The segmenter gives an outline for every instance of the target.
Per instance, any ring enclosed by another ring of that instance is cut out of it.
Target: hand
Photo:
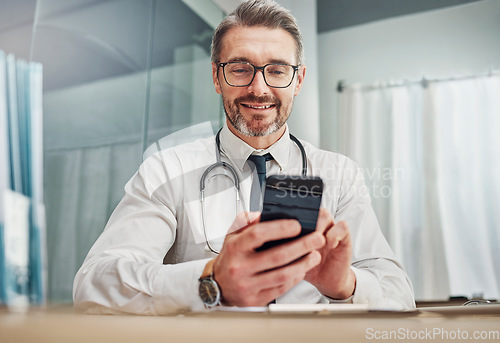
[[[221,289],[224,304],[240,306],[265,306],[304,279],[306,273],[316,266],[321,260],[320,254],[317,250],[323,247],[325,239],[320,231],[316,232],[279,246],[262,251],[256,252],[256,248],[269,241],[297,236],[301,229],[300,224],[295,220],[278,220],[259,223],[260,214],[251,213],[253,221],[246,226],[242,226],[245,216],[239,214],[225,239],[221,252],[214,260],[214,277]]]
[[[322,233],[326,238],[326,244],[319,251],[321,255],[321,263],[307,273],[305,280],[312,284],[323,294],[334,299],[346,299],[351,296],[354,292],[356,284],[356,278],[354,272],[350,269],[352,250],[351,239],[348,227],[345,222],[334,223],[333,217],[326,209],[322,208],[319,214],[316,230]]]

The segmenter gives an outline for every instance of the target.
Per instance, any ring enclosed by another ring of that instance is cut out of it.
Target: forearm
[[[373,259],[362,260],[352,264],[352,269],[356,276],[356,288],[352,299],[353,303],[364,303],[368,304],[370,308],[385,309],[408,309],[415,308],[415,304],[413,290],[411,283],[405,271],[396,263],[388,259],[379,258]]]
[[[76,308],[87,313],[113,314],[126,313],[149,315],[158,315],[172,313],[184,310],[199,310],[204,308],[198,296],[198,279],[202,272],[207,260],[201,260],[181,263],[174,265],[166,265],[136,261],[129,258],[109,256],[97,260],[85,262],[75,278],[74,287],[74,303]]]

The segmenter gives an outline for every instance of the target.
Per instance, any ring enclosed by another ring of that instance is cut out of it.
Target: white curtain
[[[411,83],[396,85],[352,85],[339,94],[339,146],[341,151],[358,162],[371,192],[374,209],[377,213],[381,227],[389,242],[407,270],[414,285],[417,300],[447,299],[451,296],[481,297],[495,299],[500,298],[500,212],[497,207],[500,202],[500,76],[485,76],[458,80]]]

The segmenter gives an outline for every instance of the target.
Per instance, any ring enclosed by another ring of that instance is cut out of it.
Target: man
[[[295,220],[259,221],[260,213],[233,207],[234,191],[226,179],[234,177],[206,177],[218,153],[233,169],[238,181],[243,202],[248,203],[255,176],[246,160],[252,155],[271,155],[272,159],[266,163],[267,174],[300,174],[302,154],[290,137],[286,122],[292,110],[293,100],[303,85],[306,69],[303,60],[302,38],[294,19],[288,12],[272,1],[250,1],[242,4],[218,26],[212,41],[212,73],[216,92],[221,94],[226,114],[226,124],[220,133],[220,147],[213,137],[158,152],[144,162],[125,188],[125,195],[111,217],[106,228],[93,247],[75,278],[74,299],[76,306],[91,313],[121,313],[159,314],[182,310],[198,310],[221,304],[231,306],[264,306],[274,301],[278,303],[312,303],[343,302],[366,303],[375,308],[408,308],[415,307],[411,285],[381,233],[357,166],[345,156],[317,149],[304,142],[309,175],[321,176],[325,184],[323,200],[315,232],[269,250],[255,251],[265,242],[297,236],[301,225]],[[200,180],[205,180],[217,189],[199,203]],[[222,229],[226,235],[219,254],[214,253],[214,230]],[[235,211],[241,212],[235,219]]]

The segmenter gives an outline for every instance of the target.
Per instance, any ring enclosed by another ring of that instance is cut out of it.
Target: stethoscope
[[[205,239],[208,249],[215,254],[219,254],[219,251],[214,248],[210,243],[207,232],[205,218],[205,185],[207,180],[208,174],[218,168],[223,168],[228,171],[231,177],[224,173],[218,173],[213,175],[210,179],[218,175],[222,175],[228,177],[233,181],[236,192],[236,212],[238,209],[238,205],[241,201],[243,208],[246,208],[241,195],[240,184],[240,180],[234,168],[229,163],[222,161],[221,157],[220,134],[222,130],[221,128],[216,135],[215,139],[216,145],[216,162],[208,167],[203,173],[200,180],[200,194],[201,206],[202,222]],[[306,176],[307,172],[307,158],[305,150],[300,141],[290,133],[290,138],[297,146],[301,152],[302,162],[302,176]],[[247,222],[249,223],[248,213],[247,215]]]

